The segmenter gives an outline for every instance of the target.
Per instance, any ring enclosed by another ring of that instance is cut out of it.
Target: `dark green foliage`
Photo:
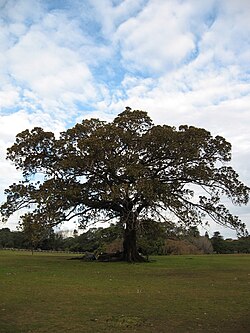
[[[214,250],[217,253],[221,253],[225,252],[226,247],[225,243],[223,239],[223,237],[220,233],[220,232],[216,231],[218,232],[214,232],[214,234],[212,238],[211,239]]]
[[[245,237],[241,237],[236,240],[228,239],[224,240],[223,236],[217,230],[217,233],[216,231],[211,239],[212,244],[215,252],[221,254],[244,253],[250,253],[250,236]]]
[[[162,254],[163,252],[163,248],[165,240],[172,224],[168,223],[160,223],[150,219],[145,219],[147,220],[142,220],[139,226],[137,241],[139,251],[146,256],[154,254]]]
[[[186,234],[191,237],[198,238],[200,235],[200,233],[197,227],[198,226],[189,226],[191,227],[187,230]]]
[[[14,247],[14,241],[13,236],[9,228],[4,228],[0,230],[0,248],[10,248]]]

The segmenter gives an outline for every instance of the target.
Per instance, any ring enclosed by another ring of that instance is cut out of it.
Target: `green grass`
[[[76,260],[66,260],[73,255],[36,253],[32,256],[29,252],[0,251],[0,333],[62,333],[67,332],[76,333],[80,332],[89,333],[146,332],[182,333],[195,332],[242,333],[250,331],[249,300],[250,280],[250,255],[171,256],[165,257],[155,257],[152,263],[135,264],[83,262]]]

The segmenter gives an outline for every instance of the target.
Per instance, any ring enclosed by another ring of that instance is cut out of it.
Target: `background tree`
[[[57,140],[53,134],[37,127],[30,131],[26,130],[18,134],[14,145],[8,149],[7,158],[13,162],[18,169],[22,170],[24,180],[18,184],[13,184],[6,190],[7,200],[1,207],[1,214],[6,218],[19,209],[23,208],[30,209],[34,221],[39,221],[45,228],[47,224],[51,227],[77,217],[81,225],[86,225],[90,222],[117,219],[123,228],[123,237],[124,259],[128,261],[138,261],[142,259],[137,250],[137,233],[140,222],[149,218],[162,221],[165,210],[174,214],[187,225],[197,225],[201,223],[206,214],[220,225],[228,226],[244,233],[245,225],[236,217],[231,215],[227,208],[220,203],[220,198],[225,195],[236,204],[247,204],[249,189],[240,181],[236,172],[226,164],[231,159],[231,145],[221,136],[214,137],[204,129],[186,126],[181,126],[177,129],[166,125],[154,125],[145,111],[127,109],[109,123],[95,119],[86,120],[63,132]],[[191,185],[201,188],[203,192],[196,201]]]
[[[14,242],[13,235],[10,230],[9,228],[3,228],[1,229],[0,230],[0,248],[13,248],[14,246]]]
[[[190,238],[188,239],[190,243],[196,246],[201,252],[205,254],[209,254],[213,253],[213,246],[211,241],[205,236],[198,236],[200,237],[196,237]]]
[[[198,226],[190,226],[186,232],[186,235],[193,238],[197,238],[200,237],[200,233],[197,227]]]
[[[235,241],[236,245],[235,251],[237,251],[239,253],[250,253],[250,236],[245,236],[247,237],[241,237],[237,240]]]
[[[219,231],[215,231],[217,232],[214,232],[213,237],[211,239],[212,245],[214,250],[217,254],[221,253],[225,253],[226,251],[227,245],[225,241]]]
[[[22,221],[20,226],[26,239],[26,241],[31,249],[33,255],[33,251],[37,248],[42,246],[42,242],[45,241],[45,242],[49,240],[50,236],[53,232],[52,228],[47,225],[45,228],[44,224],[31,214],[27,213],[22,217]]]
[[[171,226],[171,223],[160,223],[151,219],[148,219],[140,221],[138,233],[138,248],[140,252],[148,257],[148,255],[153,254],[162,254],[163,252],[163,248],[165,240],[167,236],[168,228],[168,226]]]

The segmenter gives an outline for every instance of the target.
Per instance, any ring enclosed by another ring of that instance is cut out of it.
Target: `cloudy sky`
[[[57,133],[71,126],[84,118],[95,117],[105,120],[111,120],[127,106],[148,111],[154,123],[174,125],[187,124],[207,128],[212,134],[224,136],[233,145],[233,155],[232,164],[244,182],[250,187],[250,4],[250,0],[62,0],[0,0],[0,200],[4,200],[3,192],[13,181],[17,181],[20,176],[5,158],[7,147],[11,146],[17,133],[27,128],[39,126]],[[250,206],[231,209],[250,227]],[[212,226],[210,231],[219,230],[226,236],[236,236],[231,231]],[[15,219],[6,226],[14,227]]]

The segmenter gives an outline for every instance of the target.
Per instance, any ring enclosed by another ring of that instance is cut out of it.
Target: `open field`
[[[29,252],[0,251],[0,333],[61,333],[68,332],[75,333],[122,332],[183,333],[194,332],[245,333],[250,332],[250,317],[249,313],[250,303],[250,255],[171,256],[165,257],[154,257],[154,262],[139,264],[83,262],[76,260],[66,260],[73,255],[36,253],[32,256]]]

